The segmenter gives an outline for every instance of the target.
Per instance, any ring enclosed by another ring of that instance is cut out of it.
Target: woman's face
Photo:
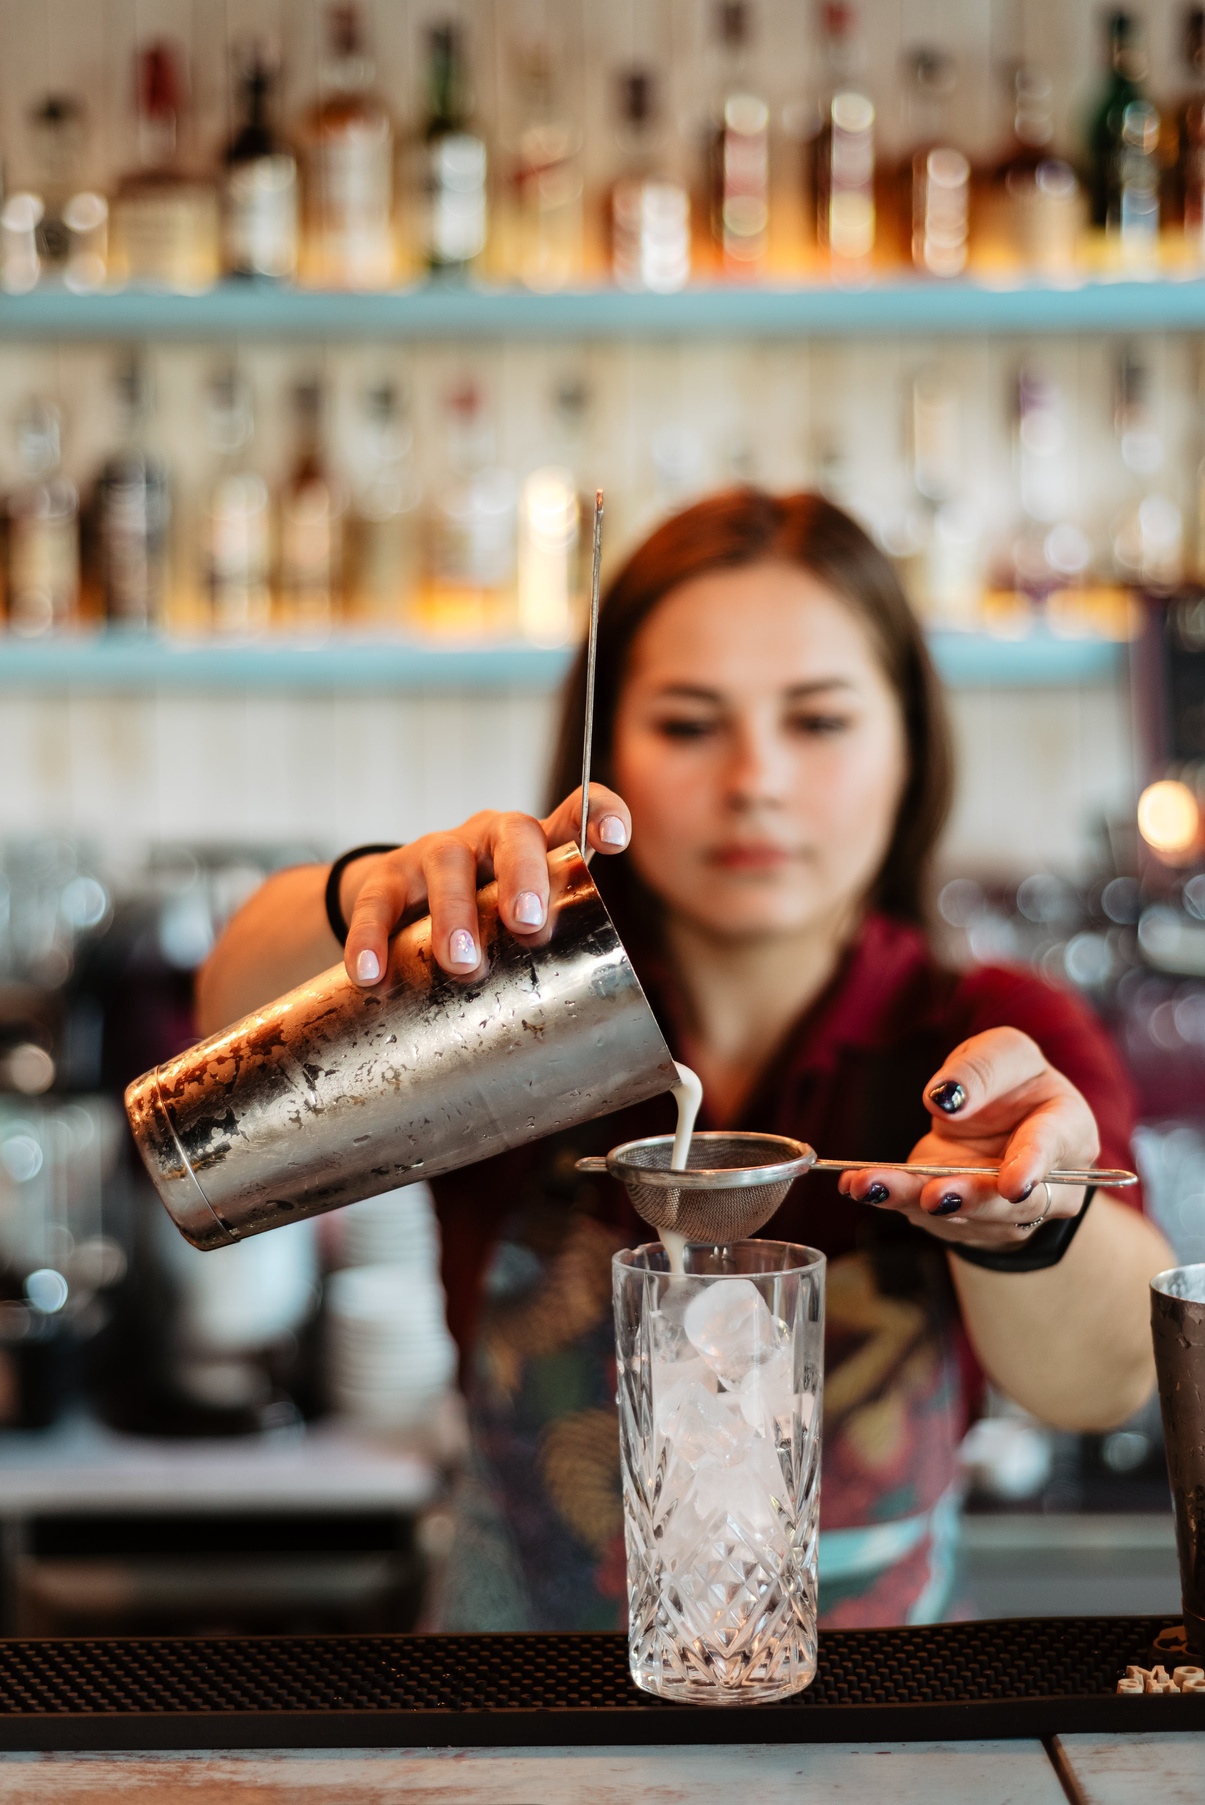
[[[632,858],[643,880],[671,912],[718,936],[737,940],[792,933],[840,921],[858,904],[877,874],[890,841],[906,777],[906,742],[899,703],[879,664],[867,633],[850,606],[799,566],[767,563],[704,574],[677,587],[660,601],[634,640],[615,722],[614,784],[633,812]]]

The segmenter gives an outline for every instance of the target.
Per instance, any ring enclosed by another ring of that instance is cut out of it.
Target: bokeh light
[[[1191,853],[1199,841],[1201,830],[1200,807],[1191,789],[1179,780],[1166,779],[1145,788],[1138,802],[1137,821],[1142,838],[1161,857],[1175,859]]]

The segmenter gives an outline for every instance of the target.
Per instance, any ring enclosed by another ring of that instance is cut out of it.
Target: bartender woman
[[[590,833],[596,878],[673,1049],[704,1081],[703,1126],[775,1131],[839,1155],[866,1150],[884,1159],[1000,1165],[999,1180],[927,1180],[874,1168],[798,1183],[764,1233],[818,1246],[830,1257],[820,1566],[822,1623],[852,1625],[935,1620],[950,1608],[959,1444],[983,1378],[1048,1423],[1068,1430],[1106,1430],[1138,1408],[1153,1384],[1146,1281],[1173,1257],[1132,1197],[1045,1184],[1051,1168],[1132,1165],[1130,1093],[1106,1036],[1073,997],[1020,970],[943,968],[924,932],[930,861],[951,797],[950,755],[941,697],[918,627],[889,564],[853,520],[816,494],[721,493],[668,520],[629,558],[601,607]],[[672,1126],[672,1104],[665,1097],[436,1181],[446,1288],[474,1428],[439,1627],[491,1629],[609,1628],[624,1623],[624,1571],[609,1267],[613,1251],[648,1237],[618,1185],[577,1176],[575,1158]],[[341,949],[352,981],[369,990],[385,970],[388,937],[400,920],[431,910],[433,954],[448,973],[470,980],[481,963],[475,888],[496,876],[502,920],[519,937],[539,931],[548,902],[546,851],[576,837],[583,680],[580,666],[568,685],[548,816],[488,812],[394,850],[359,850],[336,867],[302,867],[273,876],[234,919],[200,977],[199,1028],[209,1034],[336,961]]]

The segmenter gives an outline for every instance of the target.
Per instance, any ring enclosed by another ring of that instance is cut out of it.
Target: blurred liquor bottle
[[[1033,63],[1024,63],[1009,72],[1008,93],[1010,120],[1010,144],[996,171],[997,198],[1003,204],[1005,232],[1011,251],[1024,267],[1050,276],[1066,275],[1074,268],[1081,217],[1079,186],[1073,168],[1054,154],[1055,90],[1050,74]]]
[[[224,216],[224,263],[228,274],[290,281],[297,272],[299,228],[299,201],[297,161],[281,140],[272,122],[272,92],[277,73],[256,44],[236,61],[240,122],[225,151]]]
[[[1160,114],[1143,90],[1148,67],[1145,33],[1141,23],[1128,13],[1117,12],[1108,19],[1109,75],[1089,133],[1091,224],[1104,230],[1125,262],[1145,262],[1153,256],[1157,245],[1160,207]]]
[[[27,293],[37,285],[41,271],[41,261],[38,248],[38,235],[44,212],[43,204],[37,193],[21,190],[9,194],[0,208],[0,265],[4,289],[10,293]]]
[[[580,526],[579,501],[573,471],[550,464],[531,473],[522,486],[519,510],[518,566],[518,614],[522,633],[537,645],[558,646],[567,643],[572,635]]]
[[[913,596],[923,617],[935,625],[970,629],[979,624],[983,587],[982,524],[966,489],[964,400],[949,370],[933,363],[915,372],[907,392],[911,477],[919,501],[916,542],[909,569]]]
[[[360,9],[354,4],[335,4],[327,10],[328,54],[321,81],[321,96],[303,120],[301,129],[304,157],[304,210],[307,230],[306,273],[315,284],[346,288],[378,288],[388,285],[395,275],[396,261],[393,225],[394,125],[386,104],[374,91],[375,68],[366,48]]]
[[[1182,517],[1179,507],[1167,493],[1163,473],[1166,461],[1163,421],[1149,360],[1134,347],[1124,347],[1117,361],[1114,379],[1114,427],[1118,454],[1128,476],[1129,495],[1114,520],[1112,545],[1115,576],[1124,583],[1167,590],[1179,581],[1182,568]]]
[[[1193,413],[1191,447],[1193,466],[1191,509],[1191,537],[1188,548],[1187,575],[1196,583],[1205,585],[1205,347],[1198,342],[1194,359],[1193,376]]]
[[[657,114],[656,79],[651,69],[633,68],[619,75],[617,133],[622,171],[610,191],[611,264],[614,279],[621,288],[665,293],[682,289],[689,280],[691,264],[690,197],[685,187],[665,174],[660,160],[665,145]]]
[[[1019,516],[1010,547],[1011,584],[1014,595],[1045,603],[1055,592],[1083,584],[1091,559],[1091,543],[1072,515],[1072,455],[1065,400],[1058,383],[1035,361],[1019,369],[1014,389],[1013,454]],[[997,619],[991,623],[995,631],[1007,631],[1010,623]],[[1018,615],[1017,626],[1028,624]]]
[[[29,114],[32,141],[38,167],[38,198],[43,209],[36,231],[36,245],[41,276],[61,279],[71,290],[82,291],[100,286],[105,281],[108,232],[108,203],[102,195],[81,186],[86,144],[86,116],[83,101],[70,95],[52,93],[39,102]]]
[[[344,534],[347,505],[343,484],[329,471],[323,452],[324,389],[316,379],[299,383],[291,393],[297,454],[279,501],[279,619],[285,630],[313,638],[327,635],[342,609],[344,561]]]
[[[915,269],[944,278],[960,275],[967,265],[970,198],[970,166],[966,156],[950,142],[949,106],[957,85],[957,69],[952,55],[935,46],[918,46],[905,53],[907,111],[912,149],[901,186],[902,217],[911,221],[910,254]]]
[[[487,225],[487,153],[484,141],[472,128],[472,104],[468,65],[461,28],[453,22],[434,25],[428,33],[427,106],[420,149],[418,245],[421,259],[427,270],[448,275],[464,274],[485,249]]]
[[[202,539],[202,578],[208,606],[208,624],[217,635],[238,639],[255,636],[267,630],[270,619],[270,508],[268,488],[261,474],[250,465],[247,454],[254,435],[254,418],[249,384],[235,365],[217,369],[208,384],[205,409],[207,436],[218,464],[206,497]]]
[[[112,206],[112,269],[116,279],[184,292],[199,292],[216,281],[220,271],[220,213],[218,191],[211,181],[190,173],[184,166],[181,143],[186,104],[182,51],[173,44],[158,41],[139,53],[137,61],[137,131],[139,167],[121,179]]]
[[[421,488],[413,467],[413,439],[402,396],[392,381],[377,381],[362,397],[362,414],[358,436],[364,467],[355,498],[352,553],[354,607],[361,624],[381,630],[396,631],[409,624],[417,593],[421,545],[420,520]]]
[[[570,473],[574,483],[578,527],[575,552],[569,579],[569,593],[572,602],[588,595],[592,563],[592,524],[599,466],[598,451],[591,439],[594,393],[587,368],[580,365],[563,370],[554,380],[550,389],[551,417],[548,439],[549,463]],[[608,511],[613,523],[622,520],[623,504],[619,490],[612,490],[608,497]],[[617,538],[624,537],[620,526],[615,528]]]
[[[1183,43],[1184,66],[1189,86],[1178,112],[1176,154],[1176,180],[1185,236],[1198,258],[1205,256],[1205,8],[1193,7],[1186,13]]]
[[[499,135],[506,162],[506,188],[500,205],[495,242],[501,238],[499,263],[503,273],[538,291],[556,291],[576,279],[581,273],[583,254],[582,94],[580,45],[568,23],[575,15],[567,8],[555,13],[539,6],[537,29],[532,29],[531,8],[522,0],[513,0],[500,14],[499,58],[503,76]]]
[[[872,101],[856,82],[857,16],[853,6],[832,0],[820,10],[823,76],[820,89],[819,128],[811,147],[816,242],[830,254],[834,275],[847,281],[868,273],[875,242],[875,159],[874,136],[875,111]]]
[[[103,464],[94,493],[94,521],[101,606],[106,619],[113,628],[140,629],[162,626],[165,617],[168,591],[167,535],[170,516],[170,488],[166,464],[148,445],[151,404],[150,384],[144,365],[135,356],[118,369],[115,388],[118,445]]]
[[[751,10],[747,0],[715,0],[714,21],[720,74],[707,147],[707,214],[713,244],[728,269],[749,271],[763,262],[768,248],[769,212],[769,108],[765,99],[754,90],[750,66]]]
[[[76,624],[80,587],[79,508],[77,488],[60,473],[60,417],[53,404],[37,397],[24,404],[16,420],[16,450],[21,479],[8,498],[6,581],[9,626],[18,635],[33,637],[59,632]]]
[[[494,638],[512,629],[516,558],[516,485],[512,474],[496,462],[494,435],[480,386],[470,377],[454,385],[445,398],[442,471],[430,499],[428,580],[422,608],[423,626],[436,637]]]

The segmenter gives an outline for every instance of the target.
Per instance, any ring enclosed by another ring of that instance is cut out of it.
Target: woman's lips
[[[708,863],[723,870],[735,872],[769,872],[778,870],[793,860],[795,855],[782,847],[769,843],[735,843],[714,848],[708,855]]]

